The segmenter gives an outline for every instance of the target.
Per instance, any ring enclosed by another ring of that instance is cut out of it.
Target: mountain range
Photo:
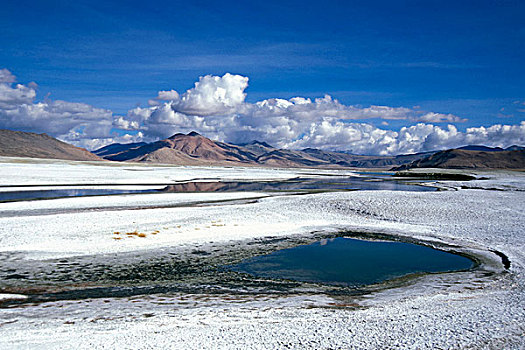
[[[489,148],[482,146],[468,146],[457,149],[451,149],[433,153],[424,158],[416,160],[410,163],[395,167],[391,170],[405,170],[413,168],[436,168],[459,169],[525,169],[525,151],[523,147],[516,146],[512,146],[506,149],[497,148]]]
[[[93,153],[108,160],[117,161],[126,161],[188,165],[251,165],[281,167],[361,167],[365,168],[378,167],[385,167],[406,164],[424,157],[430,153],[395,156],[371,156],[355,155],[339,152],[331,152],[310,148],[302,150],[289,150],[276,148],[265,142],[255,140],[249,143],[238,145],[215,141],[209,139],[195,132],[187,134],[176,134],[166,139],[146,144],[113,144],[94,151]]]
[[[505,149],[473,145],[455,149],[394,156],[369,156],[327,151],[311,148],[300,150],[278,149],[265,142],[256,140],[248,143],[238,145],[214,141],[195,132],[184,134],[178,133],[166,139],[148,143],[143,142],[123,144],[115,143],[91,152],[55,139],[45,134],[6,130],[0,130],[0,156],[99,161],[105,160],[125,162],[138,162],[185,165],[250,166],[291,167],[311,167],[334,168],[348,167],[367,168],[391,168],[395,170],[403,170],[413,168],[494,168],[525,169],[525,149],[520,146],[512,146]]]

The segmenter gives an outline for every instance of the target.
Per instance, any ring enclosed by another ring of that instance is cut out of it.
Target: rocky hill
[[[187,165],[214,164],[243,163],[249,164],[255,163],[256,155],[248,150],[241,147],[224,143],[213,141],[195,132],[187,134],[176,134],[166,139],[147,144],[137,147],[130,147],[120,152],[104,156],[105,159],[117,161],[132,161]],[[99,153],[101,149],[94,152]]]
[[[39,134],[27,132],[0,129],[0,156],[15,157],[26,157],[39,158],[58,159],[86,161],[103,160],[103,159],[92,153],[82,148],[76,147],[67,143],[58,140],[45,134]]]
[[[449,149],[451,150],[440,151],[421,159],[417,160],[412,163],[393,168],[392,170],[404,170],[412,168],[438,168],[461,169],[525,169],[525,150],[521,149],[515,150],[509,150],[483,151],[463,149]]]

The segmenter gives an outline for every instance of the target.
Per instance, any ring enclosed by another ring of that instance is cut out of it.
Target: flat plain
[[[374,348],[522,348],[525,343],[525,275],[525,214],[525,175],[517,171],[456,171],[476,176],[477,180],[465,181],[426,180],[419,185],[435,187],[440,191],[359,190],[355,191],[273,191],[154,193],[90,196],[0,203],[0,269],[1,277],[0,348],[187,348],[294,348],[299,349]],[[364,239],[391,239],[419,243],[473,257],[477,263],[472,270],[437,274],[421,274],[355,290],[313,283],[252,278],[227,272],[223,266],[252,256],[328,238],[343,236]],[[114,187],[162,189],[165,185],[190,181],[288,181],[298,178],[370,176],[351,170],[334,170],[159,166],[2,158],[0,180],[1,192],[72,187]]]

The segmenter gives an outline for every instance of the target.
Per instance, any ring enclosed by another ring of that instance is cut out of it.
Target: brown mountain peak
[[[184,139],[188,138],[189,137],[200,137],[204,138],[203,136],[198,133],[194,131],[189,132],[191,133],[185,134],[181,133],[177,133],[167,138],[167,140]]]
[[[15,157],[23,157],[42,158],[55,159],[78,160],[84,161],[93,160],[101,160],[103,159],[82,148],[77,147],[56,139],[44,133],[38,134],[30,132],[16,131],[4,129],[0,129],[0,156]]]

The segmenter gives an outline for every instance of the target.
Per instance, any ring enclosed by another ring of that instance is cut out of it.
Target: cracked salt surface
[[[255,202],[208,206],[113,210],[109,209],[138,200],[151,204],[189,200],[177,193],[161,199],[157,195],[119,196],[108,198],[79,198],[20,203],[4,203],[0,205],[0,252],[6,256],[1,264],[17,264],[32,259],[97,254],[111,254],[183,246],[206,247],[212,242],[219,244],[270,236],[290,237],[320,232],[358,231],[365,235],[378,232],[438,243],[442,242],[475,252],[486,259],[484,271],[422,276],[399,288],[380,289],[371,294],[357,297],[301,293],[285,296],[222,296],[177,294],[53,302],[4,308],[0,313],[0,348],[230,348],[256,349],[279,348],[361,348],[365,349],[414,348],[516,349],[525,347],[525,275],[525,219],[523,211],[525,200],[523,175],[519,173],[490,173],[490,180],[476,180],[476,187],[512,189],[504,191],[465,189],[442,180],[438,185],[459,188],[459,191],[418,192],[363,191],[322,193],[297,196],[264,197]],[[134,178],[118,167],[60,162],[45,163],[42,180],[33,175],[18,182],[15,175],[22,170],[19,163],[2,163],[1,180],[3,184],[48,184],[55,171],[61,172],[57,184],[66,179],[85,181],[101,175],[106,181],[125,183]],[[182,172],[187,176],[207,178],[225,176],[250,178],[273,177],[273,170],[200,168],[195,170],[188,167]],[[148,237],[113,239],[116,233],[133,231],[147,232]],[[160,169],[161,177],[182,179],[179,168]],[[38,174],[43,163],[24,164],[24,174]],[[507,271],[502,265],[500,258],[489,250],[496,250],[509,257],[511,264]],[[153,184],[158,173],[155,169],[140,179]],[[295,169],[275,173],[295,177]],[[232,194],[220,193],[215,200]],[[46,214],[46,210],[57,210],[54,215]],[[250,193],[256,198],[265,194]],[[93,205],[101,208],[93,212]]]

